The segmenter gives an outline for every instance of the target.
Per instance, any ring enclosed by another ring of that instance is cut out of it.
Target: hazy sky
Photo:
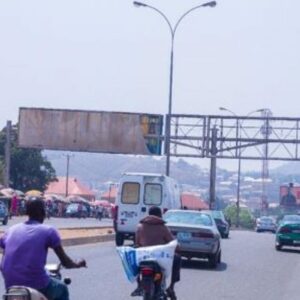
[[[0,122],[2,128],[8,119],[17,122],[19,106],[112,111],[139,112],[166,114],[168,99],[170,45],[170,31],[161,16],[148,8],[135,8],[130,0],[0,0]],[[201,8],[188,15],[180,25],[175,37],[173,113],[186,114],[220,114],[219,107],[224,106],[241,115],[245,115],[251,111],[266,107],[271,109],[274,116],[298,117],[298,105],[300,97],[300,21],[299,17],[300,1],[291,0],[220,0],[215,8]],[[187,9],[204,2],[192,0],[150,0],[145,2],[163,11],[173,24]]]

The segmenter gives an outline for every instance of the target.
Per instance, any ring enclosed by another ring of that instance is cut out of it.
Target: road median
[[[59,229],[59,232],[61,236],[63,246],[73,246],[77,245],[97,243],[102,242],[113,241],[115,237],[115,235],[112,227],[91,227],[87,228],[63,228]]]

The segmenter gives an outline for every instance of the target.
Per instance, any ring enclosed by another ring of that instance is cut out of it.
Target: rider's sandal
[[[167,297],[168,297],[172,300],[177,300],[177,298],[174,290],[173,290],[169,288],[168,288],[166,292],[167,293]]]
[[[142,296],[143,293],[141,287],[137,287],[131,294],[131,296],[135,297],[136,296]]]

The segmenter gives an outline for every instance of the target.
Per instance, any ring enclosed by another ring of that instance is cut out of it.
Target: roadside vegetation
[[[10,173],[10,187],[17,190],[26,191],[33,189],[44,191],[48,183],[56,180],[56,175],[55,170],[52,166],[51,162],[47,160],[47,157],[43,156],[41,150],[37,149],[17,148],[17,125],[12,126],[11,141],[11,150]],[[0,172],[1,174],[0,181],[3,182],[4,161],[6,137],[6,128],[3,128],[0,133]]]
[[[241,228],[250,229],[254,229],[255,223],[255,219],[251,212],[248,208],[240,208],[240,212],[239,216],[240,222],[239,220],[239,225]],[[237,225],[237,208],[235,204],[234,204],[227,206],[224,211],[225,218],[230,220],[232,225],[235,226]]]

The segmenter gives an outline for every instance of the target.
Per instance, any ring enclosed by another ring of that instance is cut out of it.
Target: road
[[[298,300],[300,292],[299,280],[300,276],[300,250],[292,249],[282,252],[277,252],[274,248],[274,234],[242,231],[233,231],[230,238],[222,241],[222,262],[216,270],[209,269],[205,261],[184,262],[182,270],[182,279],[176,288],[178,300],[199,300],[203,299],[214,300],[226,299],[235,300]],[[98,244],[69,247],[65,250],[74,258],[85,257],[89,265],[88,269],[63,270],[63,275],[72,277],[72,283],[70,287],[71,300],[93,299],[118,300],[132,299],[129,295],[135,286],[128,282],[123,271],[122,266],[113,242],[98,243]],[[50,253],[49,262],[55,261],[55,257]],[[0,280],[0,290],[3,294],[3,282]]]
[[[73,218],[49,218],[51,219],[47,219],[43,222],[46,224],[49,224],[57,228],[66,228],[87,227],[96,227],[101,226],[99,227],[113,226],[113,224],[112,219],[106,219],[108,218],[103,219],[100,221],[94,218],[87,218],[83,219]],[[22,216],[18,217],[13,217],[9,220],[7,225],[1,225],[0,227],[0,231],[2,231],[17,223],[26,221],[28,218],[25,216]]]

